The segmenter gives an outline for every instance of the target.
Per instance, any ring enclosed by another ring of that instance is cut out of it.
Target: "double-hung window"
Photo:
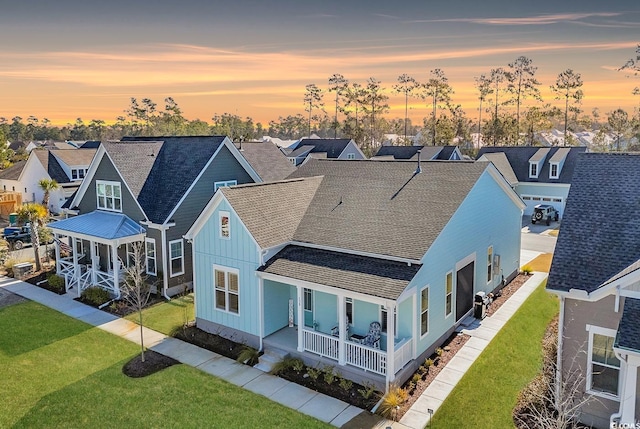
[[[239,271],[231,268],[218,266],[214,266],[215,305],[216,309],[236,314],[239,313]]]
[[[226,239],[230,239],[230,213],[226,211],[219,211],[219,234],[220,238]]]
[[[555,179],[556,179],[559,177],[559,173],[558,169],[559,165],[556,163],[551,163],[550,166],[550,178]]]
[[[453,295],[453,272],[447,272],[445,280],[445,317],[448,317],[452,313]]]
[[[146,252],[146,273],[150,275],[157,275],[156,264],[156,244],[155,239],[151,238],[145,238]]]
[[[591,393],[602,394],[606,396],[618,396],[619,385],[620,363],[614,352],[613,348],[616,332],[615,330],[593,326],[589,326],[589,345],[587,375],[587,391]]]
[[[487,252],[487,283],[491,282],[493,278],[493,246],[489,246]]]
[[[227,181],[222,181],[214,182],[214,193],[221,187],[227,187],[235,185],[237,185],[237,180],[229,180]]]
[[[427,335],[429,328],[429,287],[425,287],[421,292],[420,297],[421,297],[420,302],[420,331],[422,336]]]
[[[122,212],[122,204],[121,185],[119,182],[101,181],[96,181],[97,203],[97,208],[104,210]]]
[[[170,259],[170,273],[171,277],[179,275],[184,274],[184,248],[182,239],[178,239],[169,242]]]

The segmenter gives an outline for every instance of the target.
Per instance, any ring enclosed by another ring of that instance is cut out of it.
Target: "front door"
[[[468,311],[472,309],[473,305],[474,291],[474,262],[472,262],[457,271],[456,280],[456,321],[458,321],[467,314]]]
[[[313,302],[313,291],[310,289],[304,288],[303,293],[304,323],[306,327],[314,328]]]

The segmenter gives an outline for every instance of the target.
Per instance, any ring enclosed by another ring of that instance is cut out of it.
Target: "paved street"
[[[546,226],[545,224],[532,224],[529,216],[524,216],[522,221],[521,248],[523,250],[536,251],[544,253],[553,253],[556,245],[557,238],[548,234],[549,232],[559,227],[559,222],[552,222],[550,226]]]

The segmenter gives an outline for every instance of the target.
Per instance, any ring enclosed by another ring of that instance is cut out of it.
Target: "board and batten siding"
[[[162,256],[167,259],[170,251],[169,242],[182,238],[190,228],[211,198],[214,194],[214,182],[236,180],[238,184],[255,182],[232,154],[227,147],[223,146],[203,173],[169,220],[174,222],[175,226],[168,228],[166,232],[166,254]],[[184,250],[184,259],[185,273],[180,276],[169,278],[169,287],[191,281],[193,277],[192,270],[193,262],[191,245],[183,240]],[[162,253],[162,248],[158,247],[158,252]]]
[[[423,265],[408,287],[417,289],[414,312],[402,311],[398,313],[398,323],[404,332],[411,323],[415,323],[418,355],[429,348],[442,336],[455,325],[456,263],[475,253],[474,294],[479,291],[490,292],[500,285],[501,273],[506,277],[516,272],[519,268],[521,233],[521,210],[499,185],[486,169],[422,259]],[[428,332],[422,339],[420,329],[420,292],[425,286],[429,286],[429,319]],[[487,282],[487,248],[492,245],[494,255],[500,255],[502,271],[493,277],[492,281]],[[446,274],[453,270],[453,293],[452,314],[445,316],[445,288]]]
[[[119,182],[121,184],[122,204],[122,212],[133,220],[139,222],[146,218],[140,209],[135,198],[129,191],[124,181],[114,166],[105,154],[100,161],[95,173],[92,178],[78,206],[80,215],[97,210],[96,180]]]
[[[194,239],[195,267],[195,304],[196,318],[205,320],[256,336],[260,336],[259,282],[255,272],[260,264],[260,254],[259,249],[251,236],[231,209],[227,201],[223,199]],[[236,269],[239,273],[239,314],[228,313],[215,308],[214,282],[213,275],[214,265]],[[220,237],[218,228],[219,216],[220,211],[230,212],[230,239],[224,239]]]

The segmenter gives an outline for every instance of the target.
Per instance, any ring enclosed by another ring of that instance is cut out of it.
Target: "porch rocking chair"
[[[381,329],[381,325],[378,321],[373,321],[370,325],[369,331],[366,337],[362,339],[361,344],[370,347],[377,349],[381,348],[380,347]]]

